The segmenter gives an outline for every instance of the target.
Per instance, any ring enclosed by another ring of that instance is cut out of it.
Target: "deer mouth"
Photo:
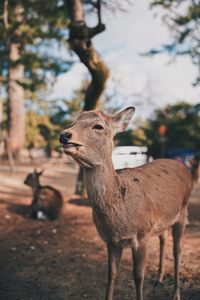
[[[82,144],[72,142],[68,142],[68,143],[63,144],[63,148],[66,149],[72,148],[75,147],[80,147],[84,145]]]
[[[87,168],[93,168],[93,164],[86,158],[80,149],[80,148],[84,146],[85,145],[73,142],[70,142],[63,144],[63,152],[68,155],[72,156],[82,167]]]

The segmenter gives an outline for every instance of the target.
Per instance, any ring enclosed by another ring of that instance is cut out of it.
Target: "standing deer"
[[[159,267],[158,282],[162,282],[164,271],[163,259],[164,255],[165,235],[165,231],[172,226],[173,241],[174,269],[175,284],[174,282],[174,299],[180,300],[179,280],[180,244],[183,234],[187,218],[187,205],[192,185],[191,176],[183,165],[176,161],[167,159],[159,159],[140,167],[135,168],[131,168],[115,171],[113,166],[112,159],[113,138],[116,133],[126,129],[130,121],[135,110],[134,107],[129,107],[124,110],[114,115],[108,115],[100,111],[92,111],[82,112],[76,122],[62,133],[59,140],[63,145],[63,150],[66,154],[71,156],[84,168],[85,176],[85,182],[89,200],[91,204],[93,213],[93,219],[99,234],[107,245],[108,257],[108,283],[106,293],[106,300],[112,300],[113,296],[114,284],[118,270],[123,248],[127,246],[131,248],[134,262],[133,273],[136,289],[137,300],[143,300],[143,285],[147,250],[149,240],[152,235],[158,235],[160,238],[160,260]]]
[[[54,220],[58,217],[62,207],[63,201],[61,193],[56,189],[52,187],[47,185],[43,186],[40,183],[39,179],[43,172],[44,171],[38,172],[35,169],[33,173],[29,173],[23,183],[31,187],[33,192],[33,199],[31,205],[31,215],[33,218]]]

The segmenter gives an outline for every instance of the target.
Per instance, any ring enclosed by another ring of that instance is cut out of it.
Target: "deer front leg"
[[[121,256],[122,254],[122,248],[116,247],[112,245],[108,244],[107,243],[108,259],[108,284],[106,294],[106,300],[112,300],[113,298],[114,285],[117,274],[118,274]]]
[[[147,246],[147,241],[140,241],[139,240],[137,248],[135,245],[132,249],[133,259],[133,274],[136,290],[136,299],[139,300],[143,300],[143,285],[145,269],[146,262]]]
[[[163,282],[164,272],[164,258],[166,245],[166,241],[167,231],[163,231],[165,232],[159,236],[160,246],[159,264],[158,274],[158,278],[155,284],[155,286],[157,286]]]

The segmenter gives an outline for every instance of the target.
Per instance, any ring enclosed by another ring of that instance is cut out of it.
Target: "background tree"
[[[147,142],[147,139],[143,129],[141,128],[136,128],[134,129],[130,129],[121,133],[116,135],[114,139],[114,144],[117,146],[138,146],[146,146]]]
[[[192,61],[197,68],[198,74],[194,85],[200,84],[200,34],[199,30],[200,26],[200,4],[199,0],[151,0],[151,7],[162,7],[165,13],[163,19],[171,31],[173,36],[173,40],[171,44],[165,45],[158,49],[152,49],[146,54],[150,55],[154,55],[162,52],[166,52],[172,55],[187,55],[191,57]],[[161,12],[159,9],[159,15]]]
[[[20,83],[24,77],[24,66],[21,62],[22,56],[21,52],[22,50],[22,43],[20,37],[22,33],[16,29],[21,25],[23,21],[24,15],[24,9],[22,5],[17,3],[13,10],[12,15],[14,22],[12,30],[12,36],[8,44],[8,34],[7,37],[7,46],[9,63],[8,74],[8,83],[7,87],[8,99],[8,107],[7,105],[8,113],[8,134],[10,141],[10,145],[13,152],[18,155],[21,148],[24,142],[25,128],[25,124],[24,117],[25,119],[24,106],[24,98],[25,94],[24,89]]]
[[[199,133],[200,127],[200,117],[199,113],[200,109],[200,104],[194,106],[185,102],[181,102],[174,105],[167,105],[164,109],[160,109],[155,112],[154,118],[148,121],[146,125],[143,129],[145,134],[150,154],[156,158],[161,156],[161,148],[162,138],[159,132],[159,128],[161,125],[165,125],[167,129],[165,135],[165,155],[170,150],[181,150],[185,149],[189,150],[199,151],[200,147]]]
[[[2,13],[2,22],[4,26],[0,26],[0,53],[1,57],[0,66],[0,78],[5,95],[7,90],[7,112],[8,116],[7,121],[7,128],[13,151],[16,155],[23,146],[24,138],[24,125],[25,121],[24,112],[24,98],[27,98],[26,91],[30,91],[34,92],[44,88],[50,80],[53,82],[56,75],[69,69],[71,62],[59,57],[55,47],[66,46],[68,20],[64,8],[64,3],[57,0],[51,0],[45,3],[38,0],[27,1],[28,0],[5,0],[0,2],[0,10]]]
[[[109,71],[107,66],[101,57],[93,46],[92,38],[105,30],[105,26],[101,20],[101,0],[93,1],[87,1],[86,3],[92,6],[92,8],[96,9],[98,17],[98,25],[92,28],[88,27],[85,21],[84,11],[83,4],[81,0],[66,0],[65,2],[67,7],[70,20],[70,36],[69,41],[71,46],[74,51],[78,56],[80,60],[87,68],[91,76],[91,81],[86,91],[83,110],[88,110],[96,108],[100,99],[100,97],[104,91],[106,82],[109,75]]]

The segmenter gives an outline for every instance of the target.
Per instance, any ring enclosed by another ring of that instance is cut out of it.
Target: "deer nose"
[[[66,133],[62,133],[59,138],[59,142],[63,144],[69,143],[68,142],[72,136],[72,134],[68,132],[64,132]]]

